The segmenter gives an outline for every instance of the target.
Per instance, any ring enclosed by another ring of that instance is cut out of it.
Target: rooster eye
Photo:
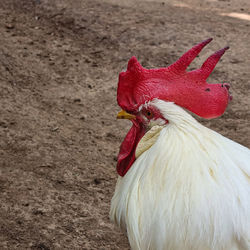
[[[145,110],[144,115],[149,119],[153,118],[153,116],[154,116],[152,111],[148,110]]]

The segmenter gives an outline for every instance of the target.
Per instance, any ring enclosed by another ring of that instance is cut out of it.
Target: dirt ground
[[[207,121],[201,120],[205,125],[250,148],[250,1],[217,0],[155,1],[143,0],[139,1],[105,0],[0,0],[0,6],[0,249],[129,249],[126,236],[111,224],[108,217],[110,202],[114,189],[117,176],[115,168],[119,146],[131,124],[127,121],[116,121],[116,114],[119,109],[116,103],[116,91],[118,75],[126,66],[128,59],[133,55],[137,56],[142,65],[149,68],[165,66],[173,62],[190,47],[206,38],[213,37],[214,41],[206,48],[189,69],[197,68],[212,52],[228,45],[230,49],[217,66],[210,78],[210,82],[229,82],[234,99],[221,118]]]

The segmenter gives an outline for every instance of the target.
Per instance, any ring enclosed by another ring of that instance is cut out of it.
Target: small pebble
[[[12,24],[7,24],[4,26],[8,29],[14,29],[16,27]]]

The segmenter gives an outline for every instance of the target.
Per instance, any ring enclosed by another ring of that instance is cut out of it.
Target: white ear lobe
[[[163,127],[161,126],[154,126],[145,134],[139,142],[136,149],[135,155],[136,159],[144,152],[150,148],[156,141],[157,140],[160,133]]]
[[[150,120],[149,127],[151,128],[155,126],[162,126],[166,125],[166,121],[160,118],[159,118],[155,120],[151,119],[153,120]]]

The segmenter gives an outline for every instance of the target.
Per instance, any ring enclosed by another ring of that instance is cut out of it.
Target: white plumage
[[[132,250],[240,250],[250,249],[250,150],[243,146],[205,127],[199,123],[183,109],[173,103],[155,99],[150,104],[158,109],[169,122],[162,127],[162,121],[155,125],[146,133],[137,146],[137,159],[124,177],[119,177],[111,205],[110,217],[118,225],[126,230]]]

